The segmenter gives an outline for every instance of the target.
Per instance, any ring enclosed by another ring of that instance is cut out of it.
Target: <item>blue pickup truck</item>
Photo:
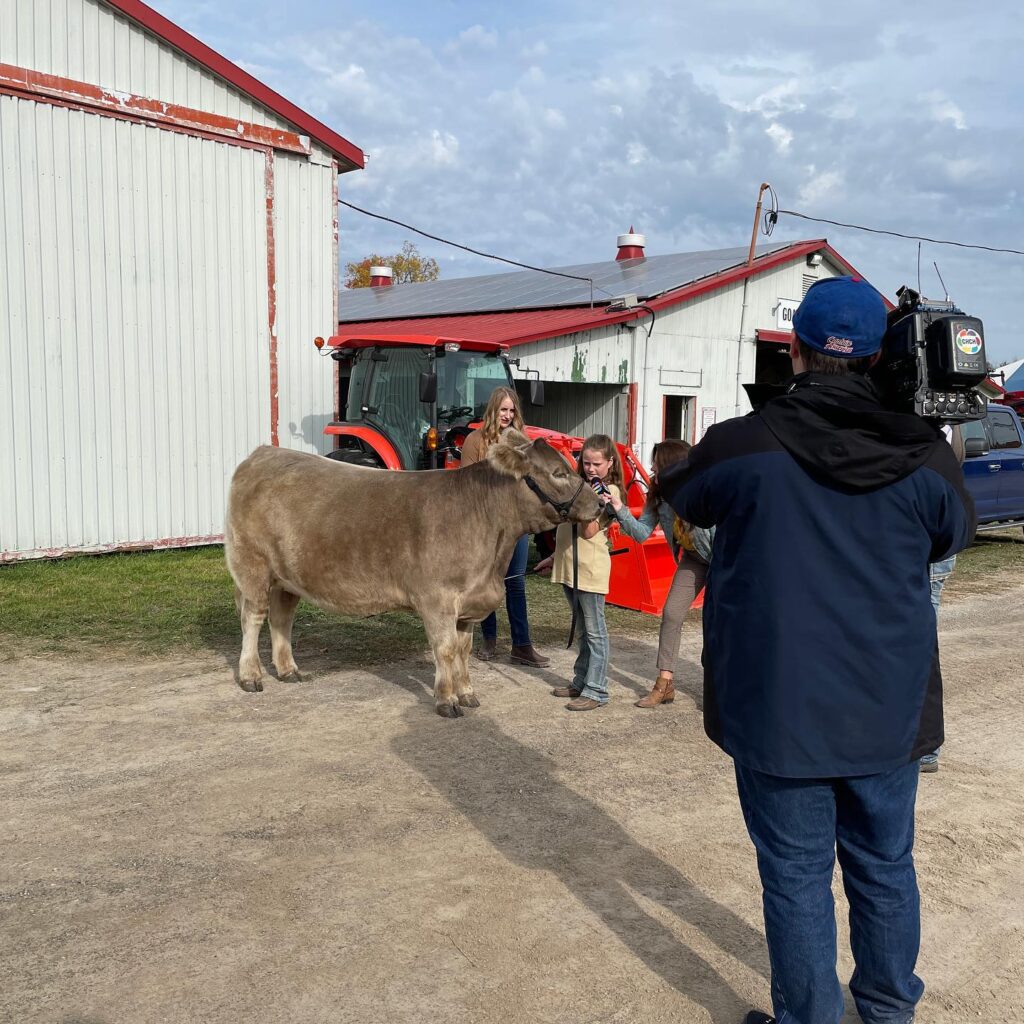
[[[1009,526],[1024,525],[1024,426],[1020,417],[1012,408],[990,405],[984,419],[966,423],[961,426],[966,453],[963,469],[968,489],[975,501],[979,522],[979,531],[1002,529]]]

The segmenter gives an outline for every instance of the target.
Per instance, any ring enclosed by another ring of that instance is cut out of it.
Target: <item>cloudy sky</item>
[[[647,254],[747,245],[760,181],[774,185],[781,207],[835,220],[991,246],[1024,249],[1022,102],[1024,21],[1009,0],[896,5],[870,0],[844,5],[728,0],[699,5],[678,0],[501,3],[392,0],[383,4],[305,0],[149,0],[158,10],[365,149],[368,168],[341,177],[342,198],[487,251],[546,266],[611,259],[616,235],[633,225],[647,236]],[[952,298],[985,321],[989,358],[998,363],[1024,353],[1024,258],[925,244],[920,259],[924,293],[942,298],[935,261]],[[890,298],[900,284],[917,282],[917,243],[781,217],[774,239],[825,238]],[[342,261],[398,249],[408,233],[342,209]],[[439,259],[444,277],[495,272],[500,266],[421,239],[420,250]]]

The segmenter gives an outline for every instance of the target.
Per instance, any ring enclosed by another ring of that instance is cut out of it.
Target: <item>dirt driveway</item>
[[[703,737],[699,709],[699,633],[690,627],[683,638],[683,691],[673,707],[641,712],[630,703],[644,689],[654,654],[652,641],[613,639],[613,704],[600,712],[572,716],[547,692],[570,665],[565,651],[542,674],[501,664],[475,668],[483,707],[454,723],[435,716],[428,693],[433,668],[424,660],[355,673],[325,667],[304,685],[269,683],[263,695],[242,694],[224,662],[13,662],[0,685],[0,799],[3,809],[3,856],[0,862],[0,1020],[96,1024],[148,1022],[427,1022],[431,1024],[645,1022],[734,1024],[752,1005],[767,1008],[767,972],[755,864],[738,809],[729,761]],[[942,632],[949,737],[939,774],[922,778],[917,852],[925,905],[921,973],[928,987],[919,1020],[933,1024],[1024,1021],[1024,764],[1021,703],[1024,588],[970,596],[946,608]]]

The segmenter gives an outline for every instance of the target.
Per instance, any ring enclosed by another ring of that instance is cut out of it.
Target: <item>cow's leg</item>
[[[268,599],[265,595],[262,600],[243,593],[240,616],[243,638],[239,667],[239,684],[246,692],[262,692],[263,688],[262,679],[264,671],[258,652],[259,635],[268,612]]]
[[[286,682],[301,682],[301,676],[294,660],[291,641],[291,633],[296,609],[300,599],[299,596],[279,587],[273,587],[270,592],[269,601],[269,617],[272,646],[272,658],[279,680]]]
[[[472,647],[473,634],[475,623],[462,620],[457,622],[457,651],[454,675],[454,690],[460,706],[465,707],[479,707],[480,703],[473,690],[470,675],[470,658]]]
[[[439,715],[450,718],[460,717],[463,713],[453,686],[454,669],[458,654],[460,641],[456,626],[455,612],[438,609],[434,609],[422,615],[425,628],[435,661],[435,682],[434,693],[436,710]]]

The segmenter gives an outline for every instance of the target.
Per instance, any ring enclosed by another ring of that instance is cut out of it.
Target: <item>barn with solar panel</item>
[[[530,423],[579,436],[602,431],[631,446],[645,463],[654,444],[664,438],[699,439],[711,423],[749,411],[744,383],[784,380],[791,372],[787,354],[792,316],[804,293],[819,278],[856,272],[823,238],[761,245],[751,255],[747,247],[647,256],[644,236],[631,231],[619,237],[615,259],[550,269],[552,273],[521,271],[422,283],[392,284],[387,268],[378,268],[372,287],[341,291],[339,333],[399,333],[447,336],[506,344],[524,395],[530,378],[544,381],[545,405],[526,408]]]

